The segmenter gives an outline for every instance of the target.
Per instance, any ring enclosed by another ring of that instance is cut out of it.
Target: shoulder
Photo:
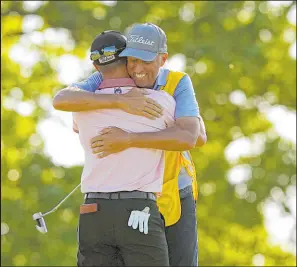
[[[181,79],[176,87],[176,88],[173,95],[176,102],[176,105],[175,118],[184,117],[195,117],[199,115],[199,111],[198,102],[197,103],[195,92],[191,79],[188,74],[185,74]]]
[[[103,81],[103,77],[101,73],[97,71],[96,72],[89,76],[87,80],[91,83],[98,84],[99,84]]]
[[[181,79],[179,83],[179,85],[191,85],[192,87],[192,81],[189,75],[185,73],[182,74],[184,74]]]
[[[177,84],[177,88],[179,86],[188,86],[189,84],[193,85],[192,84],[191,80],[188,74],[184,72],[178,71],[174,71],[167,69],[165,69],[164,72],[164,77],[166,74],[167,80],[175,80]]]
[[[195,94],[194,91],[193,85],[191,79],[188,74],[180,72],[179,74],[181,77],[177,85],[175,90],[174,95],[175,96],[179,95],[180,93],[186,91],[191,94]]]
[[[87,79],[80,82],[74,83],[71,85],[77,87],[83,90],[85,90],[91,92],[95,92],[96,90],[102,82],[103,78],[101,74],[99,72],[95,72],[87,78]]]
[[[181,71],[176,71],[166,68],[161,68],[160,70],[160,74],[165,75],[166,75],[166,76],[170,74],[170,75],[174,75],[180,77],[182,77],[189,74],[186,73]]]

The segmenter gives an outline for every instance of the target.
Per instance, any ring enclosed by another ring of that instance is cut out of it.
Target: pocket
[[[165,231],[165,221],[163,216],[159,211],[158,209],[154,209],[150,212],[149,225],[149,232],[152,226],[155,229],[161,229],[161,231]]]
[[[125,199],[127,200],[123,200],[122,203],[125,201],[126,203],[123,207],[129,215],[134,210],[142,211],[145,207],[149,207],[150,211],[149,213],[152,214],[150,213],[154,212],[152,211],[157,209],[156,202],[152,200],[140,199]]]
[[[183,216],[195,216],[196,218],[196,205],[195,201],[193,197],[193,195],[190,195],[186,197],[182,199],[181,198],[182,215]]]
[[[160,213],[160,216],[163,223],[165,229],[165,220],[164,216]]]
[[[80,205],[79,223],[78,230],[78,237],[79,243],[82,248],[92,247],[97,241],[96,239],[98,238],[99,232],[98,226],[102,225],[102,218],[99,203],[93,203],[87,203]]]
[[[80,205],[80,214],[87,214],[96,212],[100,210],[100,206],[99,203],[90,203],[88,204],[84,204]]]

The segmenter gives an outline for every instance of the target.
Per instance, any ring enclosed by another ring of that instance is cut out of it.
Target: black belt
[[[94,198],[111,199],[109,200],[122,199],[147,199],[156,201],[156,197],[154,193],[148,192],[136,191],[133,191],[129,192],[113,192],[109,193],[105,192],[94,192],[86,193],[85,195],[85,199]]]

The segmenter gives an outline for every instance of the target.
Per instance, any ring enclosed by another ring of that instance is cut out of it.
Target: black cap
[[[106,65],[121,59],[119,56],[122,50],[126,48],[126,42],[127,40],[125,36],[121,33],[116,31],[111,30],[109,31],[105,31],[98,35],[96,37],[92,43],[91,46],[91,52],[90,59],[96,63],[98,65]]]

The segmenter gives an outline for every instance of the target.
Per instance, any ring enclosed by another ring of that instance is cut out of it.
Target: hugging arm
[[[162,113],[162,107],[154,100],[145,96],[149,94],[149,90],[144,90],[136,88],[131,89],[128,93],[122,95],[114,94],[96,94],[95,91],[100,85],[102,81],[100,74],[98,72],[93,74],[85,81],[81,82],[60,90],[55,96],[53,100],[53,105],[55,109],[63,111],[73,112],[88,111],[98,109],[120,109],[131,114],[143,116],[152,119],[160,117]]]
[[[202,129],[204,124],[202,118],[200,119],[198,106],[190,79],[187,75],[182,83],[181,81],[175,91],[176,108],[175,111],[175,121],[172,126],[160,131],[156,132],[129,133],[114,127],[105,129],[101,134],[91,139],[91,146],[93,150],[93,153],[100,153],[99,156],[104,157],[110,154],[119,152],[130,147],[146,148],[150,148],[173,151],[182,151],[189,150],[197,146],[202,146],[206,142],[205,129]]]
[[[201,147],[207,142],[207,138],[204,121],[203,121],[202,117],[183,117],[177,118],[173,126],[157,132],[147,133],[130,133],[130,143],[132,147],[147,148],[151,148],[174,151],[180,151],[189,150],[195,147]]]
[[[131,147],[156,149],[172,151],[183,151],[188,150],[194,147],[199,133],[199,123],[197,117],[186,117],[182,118],[178,118],[172,126],[160,131],[154,132],[133,133],[129,133],[119,128],[115,127],[106,128],[102,130],[100,135],[96,136],[91,139],[91,145],[93,153],[98,155],[98,157],[102,158],[114,153],[117,153]]]
[[[195,147],[202,147],[206,143],[207,139],[204,123],[202,117],[180,117],[182,118],[177,118],[173,126],[157,132],[141,133],[130,133],[129,143],[131,147],[146,148],[150,148],[173,151],[182,151],[189,150]]]
[[[175,123],[170,127],[160,131],[151,133],[135,133],[131,134],[131,146],[146,148],[152,148],[173,151],[182,151],[189,150],[195,147],[204,145],[206,139],[204,134],[205,132],[203,128],[204,124],[202,119],[199,114],[199,109],[194,90],[190,77],[186,74],[180,81],[175,90],[174,94],[174,98],[176,102],[175,115]]]
[[[76,87],[70,86],[59,91],[55,96],[53,100],[53,105],[55,109],[63,111],[75,112],[95,110],[95,109],[114,108],[119,108],[119,99],[118,95],[101,95],[86,91]]]
[[[200,125],[197,117],[180,117],[182,118],[177,118],[173,126],[157,132],[137,133],[131,133],[130,138],[131,146],[141,148],[151,148],[164,150],[175,151],[180,151],[189,150],[195,147],[196,142],[199,134],[199,127]]]
[[[195,147],[200,147],[204,145],[206,141],[205,125],[202,118],[199,113],[199,108],[192,82],[189,76],[186,74],[180,81],[175,90],[174,94],[174,98],[176,102],[175,117],[175,122],[173,126],[156,133],[154,137],[152,133],[144,133],[137,136],[133,137],[137,146],[144,145],[147,138],[151,138],[151,142],[160,146],[159,149],[180,151],[189,150]],[[143,141],[139,140],[143,138]]]

